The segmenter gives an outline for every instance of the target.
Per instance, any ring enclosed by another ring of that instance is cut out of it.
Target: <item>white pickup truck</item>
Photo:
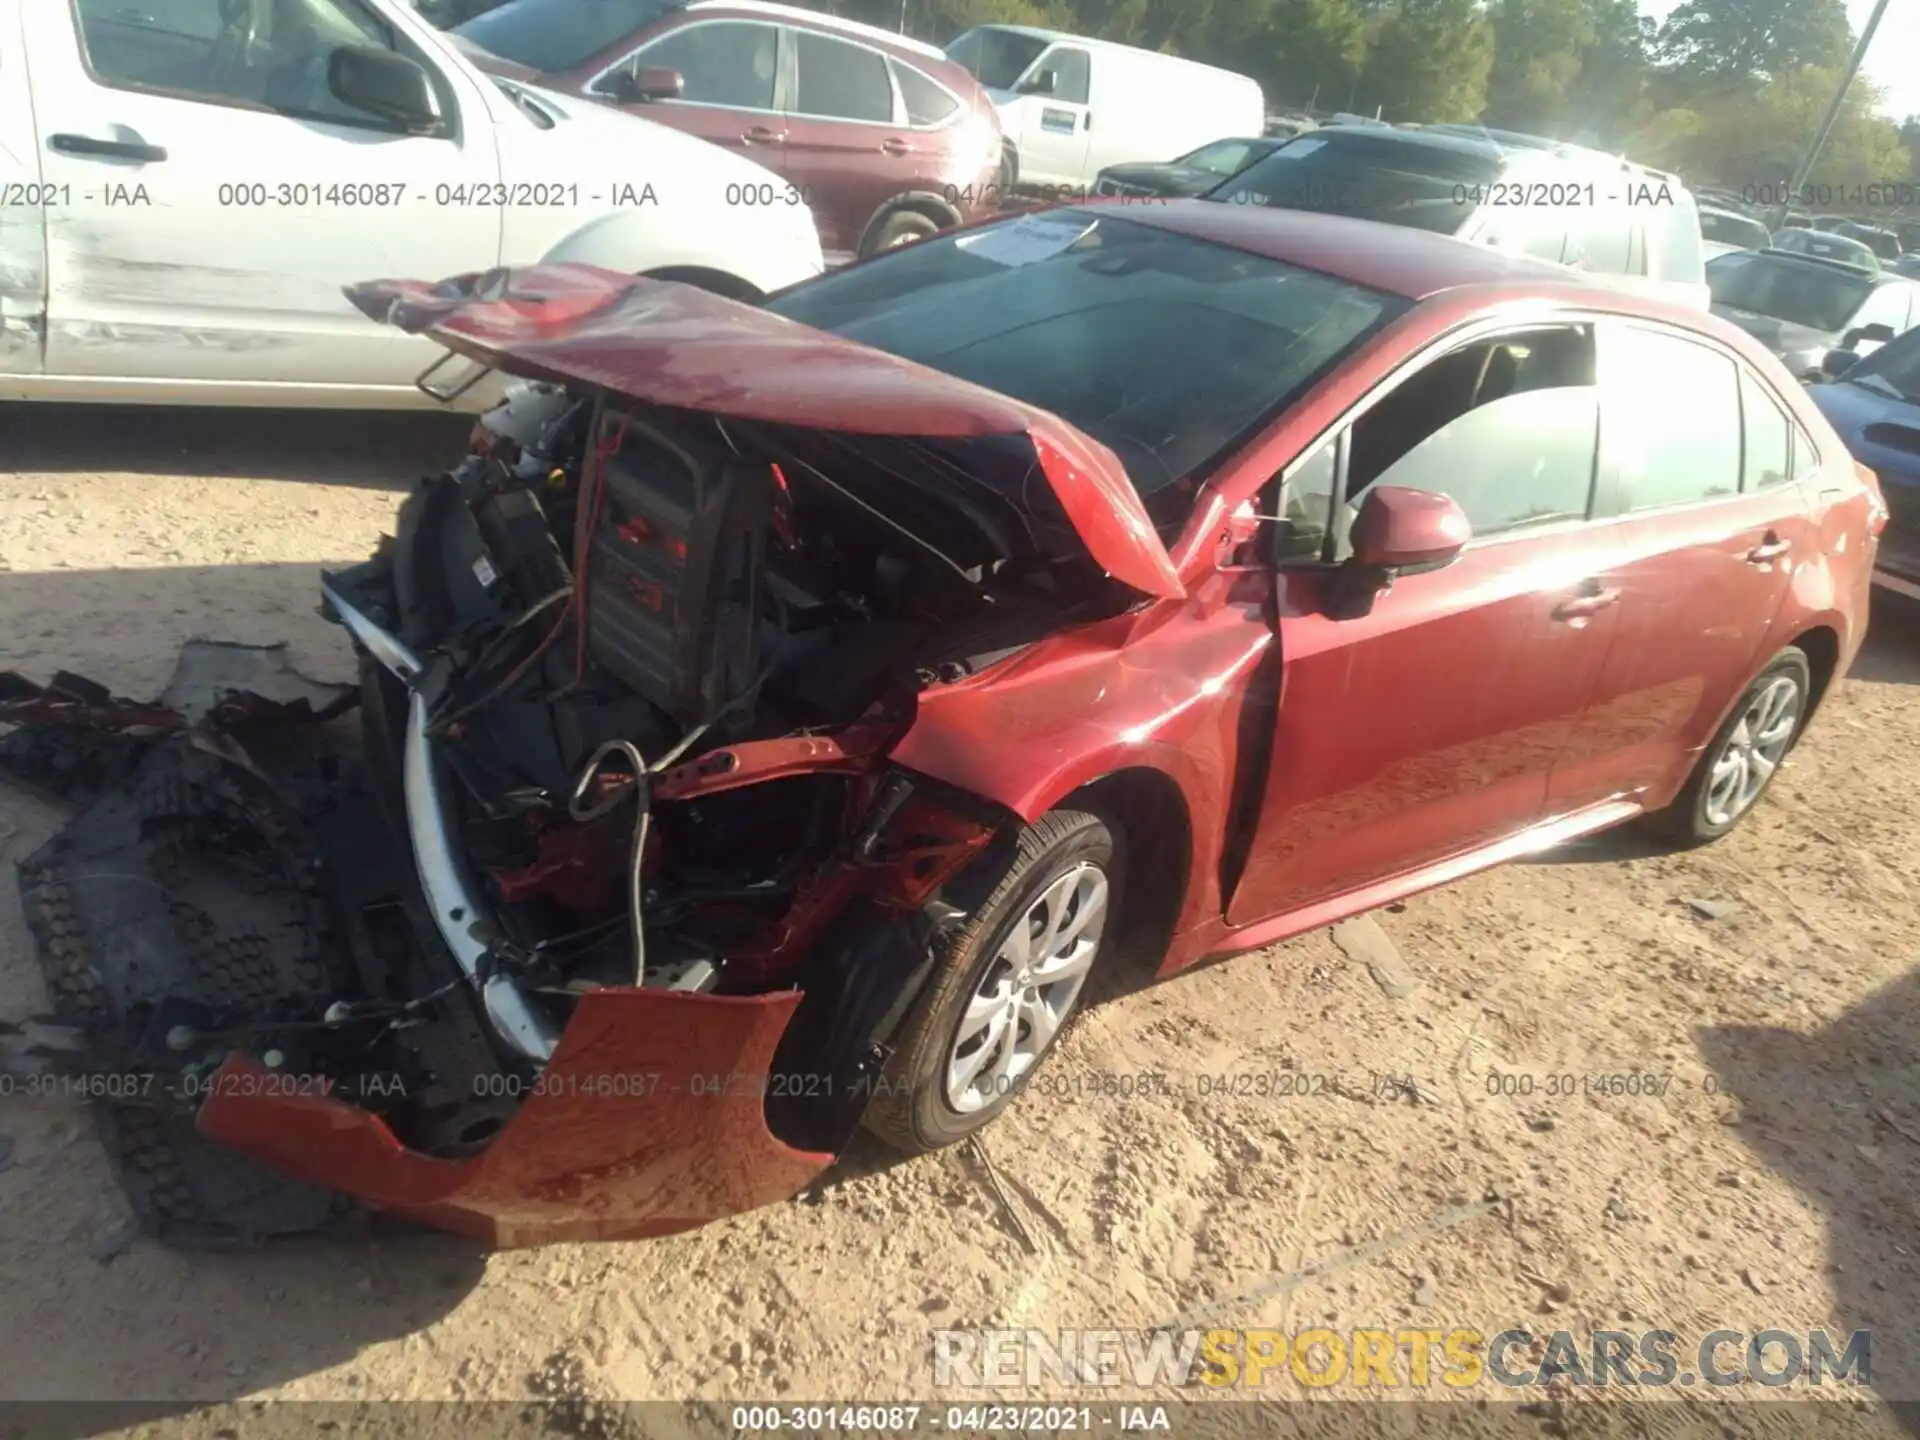
[[[432,404],[411,382],[441,351],[359,315],[340,287],[378,277],[457,274],[546,261],[574,261],[692,281],[739,297],[768,293],[822,271],[815,221],[803,205],[758,206],[740,201],[789,188],[757,164],[680,132],[588,103],[486,77],[401,0],[0,0],[0,399],[388,408]]]

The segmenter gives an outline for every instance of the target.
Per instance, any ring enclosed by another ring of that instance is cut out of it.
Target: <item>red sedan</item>
[[[373,765],[391,769],[401,861],[372,863],[373,831],[299,817],[261,826],[282,849],[312,830],[336,892],[338,964],[309,952],[267,1004],[197,972],[171,990],[219,1013],[219,1028],[174,1010],[162,1072],[200,1066],[190,1144],[231,1146],[289,1177],[505,1244],[663,1233],[796,1192],[864,1124],[908,1152],[950,1144],[991,1120],[1034,1075],[1097,973],[1138,955],[1161,974],[1272,942],[1603,827],[1640,819],[1681,845],[1716,839],[1747,815],[1861,645],[1882,505],[1874,484],[1779,362],[1734,326],[1408,227],[1198,202],[1054,209],[923,242],[747,306],[684,287],[575,267],[356,288],[362,310],[535,384],[481,423],[470,458],[418,487],[381,555],[324,579],[325,603],[362,652]],[[15,720],[113,709],[69,686],[8,688]],[[57,895],[66,855],[107,849],[70,840],[28,863]],[[237,764],[237,740],[196,740],[190,775]],[[374,914],[406,916],[414,945],[367,942]],[[71,949],[85,925],[49,911],[39,929]],[[214,1227],[267,1224],[179,1198]],[[154,706],[126,707],[148,737],[168,733]]]

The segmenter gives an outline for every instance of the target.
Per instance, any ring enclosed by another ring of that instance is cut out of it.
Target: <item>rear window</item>
[[[454,28],[453,32],[501,58],[544,72],[566,71],[576,67],[678,7],[660,0],[511,0]]]
[[[1824,331],[1840,330],[1874,289],[1871,279],[1815,265],[1772,258],[1758,252],[1741,252],[1720,257],[1706,265],[1706,275],[1713,303]]]
[[[1466,188],[1491,182],[1499,173],[1500,157],[1497,151],[1441,148],[1359,130],[1343,130],[1333,136],[1320,132],[1294,139],[1208,193],[1206,199],[1358,217],[1448,234],[1462,226],[1472,210],[1465,200]]]
[[[1128,221],[1066,208],[1038,213],[915,245],[802,285],[769,301],[765,308],[1049,410],[1114,449],[1157,521],[1184,517],[1196,477],[1335,365],[1355,344],[1406,310],[1409,302],[1320,273]]]
[[[946,120],[959,108],[960,102],[950,93],[910,65],[894,60],[893,67],[906,107],[909,123],[918,126],[936,125]]]
[[[1866,246],[1880,259],[1889,260],[1897,259],[1901,253],[1900,239],[1894,232],[1865,225],[1848,224],[1838,227],[1836,233],[1857,241]]]

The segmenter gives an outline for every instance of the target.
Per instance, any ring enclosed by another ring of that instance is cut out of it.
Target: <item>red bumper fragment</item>
[[[405,1148],[380,1119],[338,1098],[307,1093],[246,1057],[231,1057],[215,1075],[197,1121],[200,1132],[298,1179],[355,1197],[370,1206],[452,1230],[504,1249],[563,1241],[645,1238],[679,1231],[792,1196],[833,1162],[832,1155],[792,1149],[769,1132],[763,1109],[774,1052],[801,999],[797,991],[738,997],[610,988],[584,995],[544,1072],[527,1082],[528,1098],[483,1154],[464,1160],[441,1160]]]

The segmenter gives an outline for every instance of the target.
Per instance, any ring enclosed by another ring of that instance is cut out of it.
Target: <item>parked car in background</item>
[[[781,183],[769,169],[666,128],[479,72],[447,37],[398,0],[305,0],[262,27],[264,7],[198,0],[132,7],[119,0],[78,0],[0,8],[0,125],[0,189],[41,203],[0,212],[0,397],[269,405],[405,406],[431,404],[411,383],[438,351],[364,317],[343,301],[342,285],[402,268],[447,275],[551,259],[682,279],[748,298],[820,273],[822,250],[805,207],[740,207],[736,194]]]
[[[1164,164],[1136,163],[1107,167],[1097,176],[1093,193],[1106,196],[1195,197],[1216,186],[1285,143],[1283,138],[1260,137],[1217,140]]]
[[[1772,237],[1765,224],[1743,212],[1702,205],[1699,211],[1703,256],[1708,259],[1737,250],[1765,249]]]
[[[1842,263],[1870,272],[1878,271],[1880,267],[1878,256],[1864,243],[1836,232],[1787,227],[1773,233],[1768,247],[1785,253],[1812,257]]]
[[[1337,112],[1321,121],[1322,127],[1353,127],[1383,129],[1396,128],[1393,124],[1377,116],[1370,116],[1346,112]]]
[[[1259,83],[1243,75],[1157,52],[1049,30],[991,24],[968,30],[946,47],[946,54],[980,81],[998,111],[1005,144],[999,183],[1003,190],[1089,192],[1101,170],[1116,164],[1160,160],[1222,137],[1261,135],[1267,113]]]
[[[1920,251],[1910,251],[1902,254],[1890,267],[1893,273],[1909,278],[1920,279]]]
[[[1823,377],[1827,351],[1838,348],[1867,352],[1907,332],[1920,322],[1920,285],[1904,278],[1838,261],[1771,249],[1731,253],[1709,261],[1705,270],[1715,312],[1747,331],[1774,353],[1798,379],[1815,381]]]
[[[1262,132],[1264,136],[1276,138],[1289,138],[1318,128],[1318,121],[1304,114],[1267,115]]]
[[[207,1028],[141,1051],[203,1082],[154,1086],[186,1144],[227,1146],[267,1168],[221,1187],[232,1218],[286,1197],[270,1172],[503,1245],[663,1234],[797,1193],[865,1126],[906,1153],[960,1143],[1027,1088],[1086,997],[1133,966],[1166,977],[1633,819],[1675,846],[1714,841],[1748,816],[1862,645],[1879,498],[1817,408],[1760,345],[1706,313],[1586,283],[1557,266],[1351,218],[1176,200],[1161,207],[1059,207],[928,240],[750,305],[580,267],[542,267],[483,286],[384,280],[354,290],[366,311],[549,388],[480,433],[483,454],[421,484],[374,559],[321,577],[326,609],[362,655],[368,768],[406,800],[325,829],[357,864],[288,864],[306,886],[354,886],[337,931],[363,961],[250,984]],[[112,935],[140,964],[63,976],[115,1041],[145,988],[209,1006],[167,904],[179,874],[110,830],[119,847],[52,842],[23,865],[62,909],[30,918],[53,970],[65,935]],[[258,1082],[282,1042],[321,1086],[296,1094]],[[394,1071],[432,1083],[431,1104],[366,1083]],[[143,723],[151,709],[90,703],[87,724]],[[40,696],[15,676],[0,715],[22,721]],[[200,776],[238,761],[186,738]],[[575,555],[570,606],[542,580]],[[275,860],[316,826],[285,824]],[[119,1111],[155,1135],[167,1116]]]
[[[993,107],[974,80],[931,45],[821,12],[749,0],[512,0],[453,32],[481,68],[608,104],[754,158],[783,182],[739,194],[739,209],[805,206],[814,212],[824,249],[837,255],[864,255],[919,239],[998,209],[993,183],[1000,162],[1001,138]]]
[[[1811,386],[1807,393],[1841,437],[1856,460],[1872,469],[1878,477],[1891,519],[1879,547],[1874,578],[1883,587],[1912,599],[1920,599],[1920,327],[1862,358],[1836,350],[1827,367],[1831,382]]]
[[[1827,214],[1818,214],[1810,217],[1806,222],[1805,228],[1827,233],[1836,231],[1839,227],[1850,222],[1846,216]]]
[[[1892,222],[1893,227],[1901,242],[1903,251],[1907,253],[1920,252],[1920,219],[1901,218]]]
[[[1864,245],[1881,261],[1889,262],[1897,259],[1902,252],[1902,246],[1898,234],[1891,229],[1882,226],[1850,221],[1837,226],[1832,233],[1855,240]]]
[[[1589,160],[1427,130],[1413,132],[1332,127],[1292,140],[1206,195],[1211,200],[1344,214],[1440,232],[1511,253],[1573,266],[1610,283],[1661,289],[1703,309],[1707,304],[1698,216],[1691,195],[1675,178],[1621,162]]]

